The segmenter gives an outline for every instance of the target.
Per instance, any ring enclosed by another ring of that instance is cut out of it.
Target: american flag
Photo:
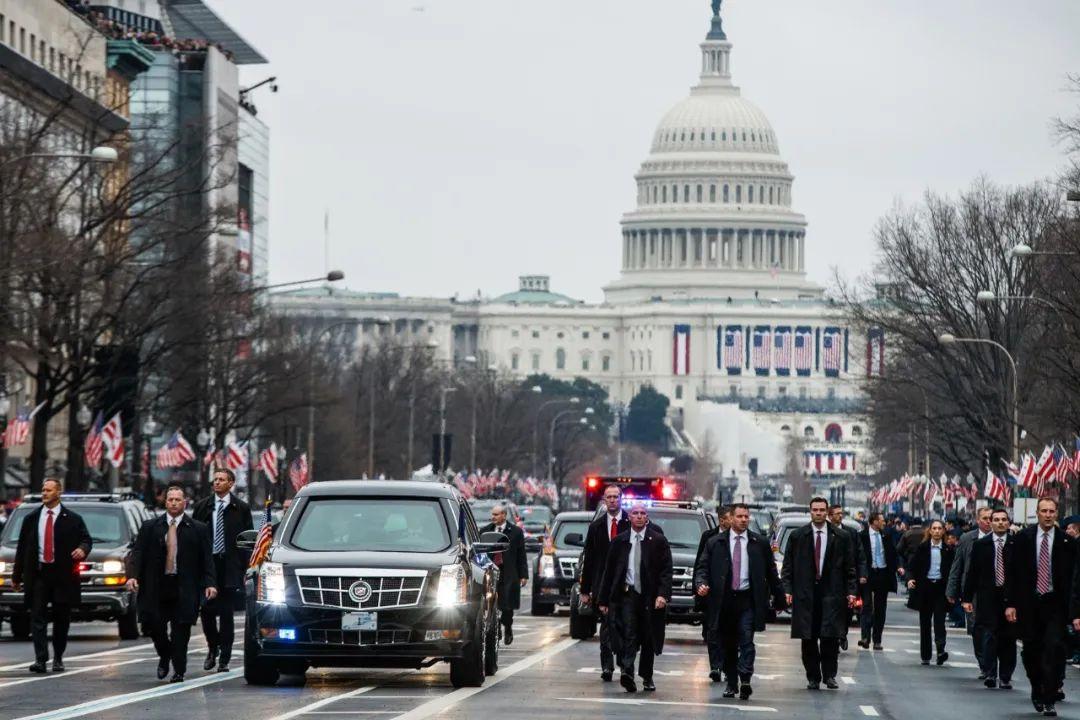
[[[822,361],[825,372],[829,375],[834,375],[838,374],[841,368],[842,358],[842,339],[839,330],[831,329],[826,329],[823,335],[822,342]]]
[[[773,365],[778,375],[785,376],[789,375],[792,365],[792,336],[790,328],[776,328],[773,335]]]
[[[1001,459],[1001,465],[1005,468],[1006,476],[1005,480],[1010,484],[1017,484],[1020,482],[1021,472],[1012,462]]]
[[[113,467],[119,467],[123,464],[125,456],[125,451],[123,439],[123,431],[121,417],[120,413],[116,413],[109,421],[105,423],[102,429],[102,438],[106,451],[106,457]]]
[[[724,340],[724,362],[729,374],[739,374],[743,363],[743,328],[738,326],[730,326],[725,329]]]
[[[268,498],[265,504],[265,517],[264,522],[259,530],[249,563],[249,567],[254,568],[261,564],[265,559],[268,554],[272,542],[273,534],[270,502]]]
[[[156,464],[159,469],[180,467],[197,457],[192,447],[178,429],[165,445],[159,449],[156,458]]]
[[[1072,464],[1068,455],[1059,444],[1054,450],[1055,472],[1055,481],[1062,485],[1067,485],[1069,476],[1072,472]]]
[[[938,494],[938,487],[935,481],[931,479],[927,479],[926,486],[924,493],[924,502],[927,507],[931,506]]]
[[[799,376],[806,376],[810,375],[813,364],[814,350],[814,340],[813,331],[809,328],[796,328],[794,340],[794,366]]]
[[[242,443],[230,442],[227,447],[226,464],[229,469],[234,471],[247,466],[248,462],[248,453],[246,443]]]
[[[1073,458],[1072,464],[1074,473],[1080,474],[1080,435],[1075,440]]]
[[[204,455],[202,463],[204,467],[209,467],[214,462],[216,451],[215,443],[211,441]]]
[[[31,416],[29,410],[24,410],[18,414],[9,422],[3,435],[3,447],[6,449],[23,444],[28,440],[30,432],[30,422]]]
[[[96,468],[101,462],[103,455],[103,446],[102,435],[104,419],[100,410],[86,437],[84,443],[84,456],[87,467]]]
[[[1008,488],[1006,483],[997,476],[988,468],[986,483],[984,490],[985,497],[999,500],[1005,503],[1008,493]]]
[[[753,367],[757,375],[765,376],[769,374],[770,364],[770,329],[766,326],[755,328],[753,333],[752,354],[752,361]]]
[[[289,475],[291,483],[296,492],[309,482],[309,470],[307,457],[306,453],[303,453],[293,460],[289,467]]]
[[[260,461],[259,466],[271,483],[276,483],[278,478],[278,449],[275,443],[271,443],[269,447],[264,450],[260,453]]]

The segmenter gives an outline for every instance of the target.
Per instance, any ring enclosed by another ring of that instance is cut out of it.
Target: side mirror
[[[567,545],[577,547],[584,547],[584,536],[580,533],[570,533],[565,536],[564,541]]]
[[[509,540],[504,534],[492,531],[481,534],[479,543],[474,543],[472,547],[476,552],[490,554],[501,553],[506,552],[509,548]]]
[[[253,530],[245,530],[237,535],[236,546],[241,549],[250,551],[254,549],[257,536],[257,531]]]

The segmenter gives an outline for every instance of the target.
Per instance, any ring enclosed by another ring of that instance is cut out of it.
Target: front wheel
[[[259,658],[259,647],[250,637],[245,637],[243,667],[245,680],[249,685],[264,686],[271,686],[277,683],[280,673],[276,666],[264,659]]]
[[[488,631],[486,634],[485,645],[486,643],[484,669],[487,676],[495,675],[498,670],[499,634],[496,628]]]
[[[471,642],[466,645],[463,657],[450,660],[450,679],[454,688],[471,687],[482,687],[485,677],[487,638],[489,634],[484,626],[483,619],[479,619],[476,635]]]

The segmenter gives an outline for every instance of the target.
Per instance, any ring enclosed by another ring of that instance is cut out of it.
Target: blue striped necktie
[[[215,519],[214,537],[213,554],[220,554],[224,553],[225,549],[224,527],[223,523],[224,519],[223,515],[225,506],[224,500],[220,499],[217,502],[217,511]]]

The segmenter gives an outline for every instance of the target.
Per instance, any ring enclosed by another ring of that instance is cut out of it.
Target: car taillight
[[[89,572],[93,567],[93,563],[79,563],[77,569],[79,573]]]

